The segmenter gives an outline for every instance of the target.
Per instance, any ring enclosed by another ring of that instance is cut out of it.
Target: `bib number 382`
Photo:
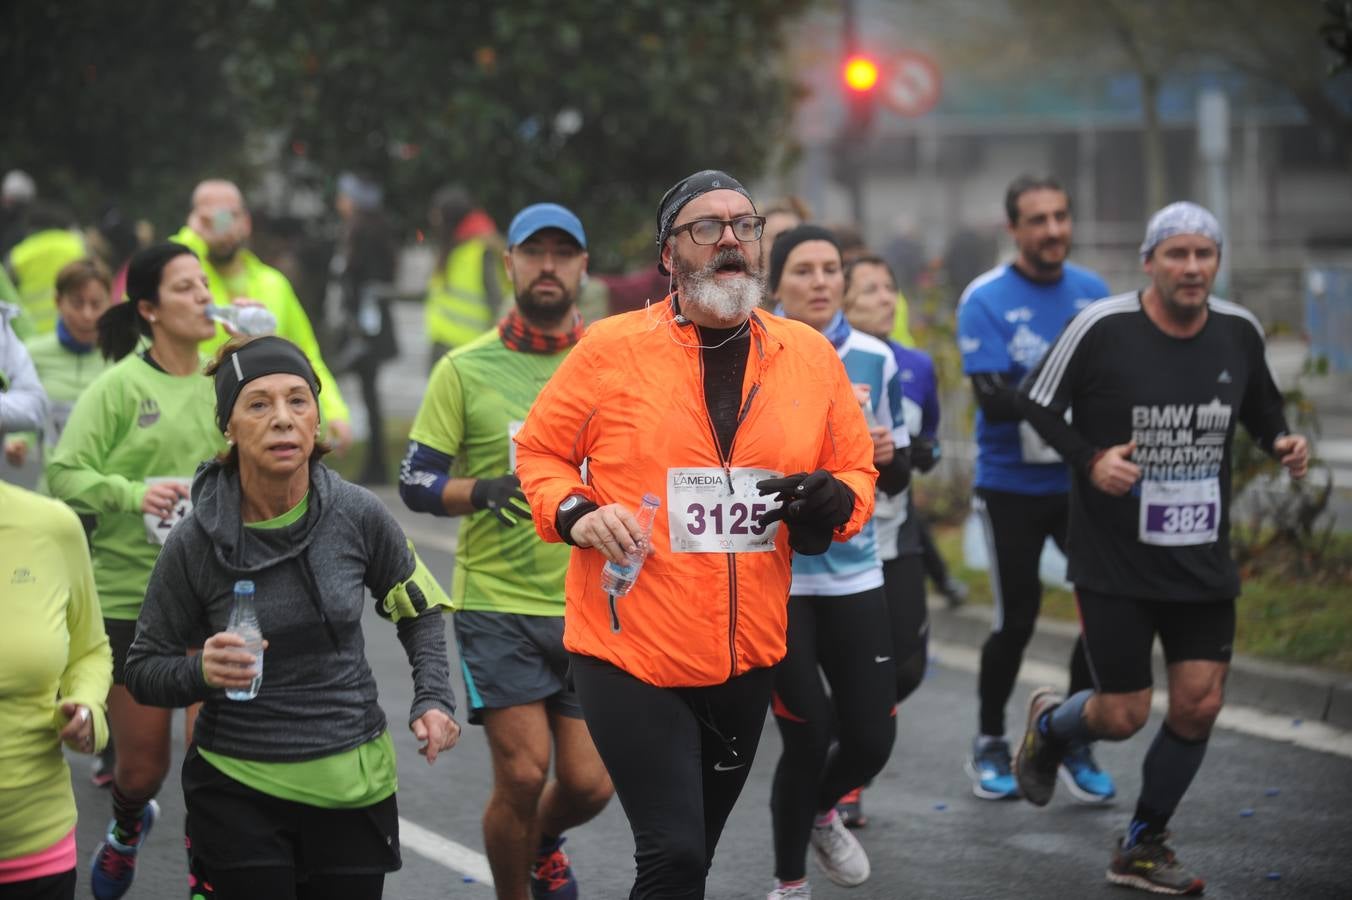
[[[1143,481],[1141,491],[1139,530],[1139,540],[1144,543],[1162,546],[1189,546],[1214,543],[1219,537],[1220,492],[1218,479],[1213,478],[1196,481]]]
[[[767,552],[775,549],[774,539],[780,524],[776,521],[763,526],[758,523],[759,517],[777,505],[772,499],[760,495],[755,486],[759,480],[778,477],[780,473],[762,469],[734,468],[730,473],[721,467],[668,469],[668,520],[672,551],[677,552]]]

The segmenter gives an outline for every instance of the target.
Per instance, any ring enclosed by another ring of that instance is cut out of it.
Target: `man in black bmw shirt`
[[[1201,894],[1205,882],[1182,866],[1166,843],[1166,825],[1201,765],[1212,726],[1219,715],[1235,632],[1235,599],[1241,587],[1229,544],[1231,445],[1239,423],[1296,478],[1304,477],[1309,462],[1306,438],[1288,433],[1282,398],[1265,359],[1263,330],[1254,316],[1242,307],[1209,295],[1219,266],[1223,235],[1211,212],[1192,203],[1174,203],[1152,217],[1140,254],[1151,283],[1142,291],[1095,302],[1072,320],[1020,389],[1026,417],[1072,467],[1068,577],[1076,586],[1085,644],[1097,688],[1064,698],[1043,687],[1030,698],[1027,730],[1014,762],[1020,789],[1034,805],[1046,805],[1054,791],[1059,760],[1070,742],[1126,739],[1145,726],[1151,698],[1151,645],[1159,634],[1168,666],[1169,712],[1144,760],[1142,789],[1127,833],[1119,842],[1106,875],[1110,882],[1166,894]]]

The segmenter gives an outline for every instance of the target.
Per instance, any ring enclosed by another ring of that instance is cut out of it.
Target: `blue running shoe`
[[[114,824],[110,823],[103,842],[99,845],[92,859],[91,888],[94,897],[98,900],[118,900],[129,890],[134,878],[136,861],[139,850],[147,838],[159,813],[159,807],[156,801],[151,799],[142,814],[135,843],[128,846],[117,840],[114,834]]]
[[[1059,772],[1059,779],[1074,798],[1081,803],[1090,804],[1100,804],[1107,803],[1115,797],[1115,785],[1110,775],[1099,768],[1089,745],[1078,745],[1070,748],[1063,759]]]
[[[578,900],[578,886],[568,857],[561,848],[566,839],[561,837],[550,847],[542,847],[532,868],[530,885],[532,900]]]
[[[973,792],[976,797],[989,800],[1018,799],[1020,794],[1012,768],[1009,746],[1004,739],[990,740],[983,745],[979,736],[974,742],[972,755],[965,763],[966,770],[973,783]]]

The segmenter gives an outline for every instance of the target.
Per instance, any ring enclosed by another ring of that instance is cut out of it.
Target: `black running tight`
[[[883,563],[884,587],[890,621],[896,670],[896,701],[899,705],[918,687],[924,676],[927,662],[929,625],[925,586],[925,564],[923,555],[913,554],[896,557]]]
[[[611,664],[587,655],[571,654],[571,671],[590,733],[607,768],[634,835],[636,876],[629,900],[699,900],[704,897],[705,879],[724,825],[746,781],[755,756],[770,695],[772,669],[754,669],[715,686],[664,689],[646,683]]]
[[[776,877],[787,882],[805,877],[806,850],[815,815],[830,810],[841,795],[865,783],[885,766],[895,738],[896,679],[890,622],[882,588],[845,596],[790,596],[787,656],[776,670],[773,711],[785,745],[774,776],[771,799]],[[823,673],[830,686],[830,695],[822,681]]]
[[[993,628],[983,647],[978,681],[980,734],[999,737],[1005,733],[1005,711],[1040,610],[1042,587],[1039,568],[1044,541],[1050,536],[1064,552],[1068,517],[1068,497],[1064,494],[1042,496],[978,489],[974,508],[981,523],[987,545],[994,610]],[[1081,641],[1077,641],[1070,662],[1069,694],[1094,687]]]

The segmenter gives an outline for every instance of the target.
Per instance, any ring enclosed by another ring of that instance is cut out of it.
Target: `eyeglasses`
[[[740,242],[756,241],[761,238],[765,223],[765,217],[757,215],[747,215],[731,220],[709,219],[700,219],[672,228],[670,233],[673,237],[684,231],[688,231],[693,242],[698,245],[715,245],[721,238],[726,227],[731,226],[734,237]]]

